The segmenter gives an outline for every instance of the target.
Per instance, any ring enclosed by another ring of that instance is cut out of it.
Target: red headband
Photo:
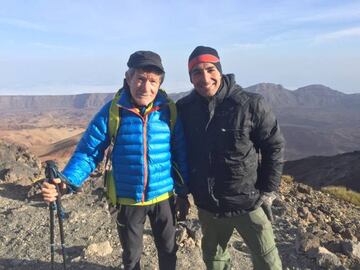
[[[200,63],[205,63],[207,62],[212,63],[216,63],[220,62],[220,59],[215,56],[211,54],[202,54],[204,55],[200,55],[190,60],[188,64],[189,72],[191,72],[192,68],[196,65]]]

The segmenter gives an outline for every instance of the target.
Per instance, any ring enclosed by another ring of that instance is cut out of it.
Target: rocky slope
[[[359,269],[360,265],[360,223],[360,209],[354,206],[314,190],[307,186],[295,183],[285,176],[281,189],[279,199],[275,200],[274,210],[275,218],[274,229],[284,269]],[[35,188],[14,183],[0,183],[0,203],[1,207],[0,218],[0,269],[21,270],[50,269],[49,229],[48,210],[47,206],[40,201],[39,195],[33,196]],[[101,190],[96,187],[98,183],[93,186],[89,183],[84,192],[74,195],[67,195],[63,197],[63,204],[68,217],[64,221],[65,238],[67,257],[67,262],[69,269],[114,269],[121,264],[121,248],[117,236],[114,217],[110,215],[106,202],[101,199]],[[178,269],[204,269],[201,259],[200,245],[201,231],[196,215],[196,210],[193,206],[188,222],[179,224],[177,238],[180,245],[178,253]],[[230,251],[233,259],[233,269],[252,269],[249,251],[238,234],[235,232],[229,244]],[[152,238],[150,226],[147,221],[144,236],[144,247],[142,263],[144,269],[157,269],[157,257],[155,248]],[[61,268],[61,259],[59,246],[57,246],[56,259],[57,270]],[[58,227],[56,223],[56,234],[58,236]],[[57,236],[56,243],[61,242]]]
[[[315,156],[293,161],[286,162],[284,168],[284,173],[291,175],[299,182],[301,182],[310,185],[315,188],[319,188],[329,186],[342,186],[353,190],[360,193],[360,151],[351,152],[328,157],[322,156]]]
[[[15,144],[11,144],[0,140],[0,181],[11,182],[21,179],[30,182],[30,180],[35,179],[39,177],[41,172],[41,166],[40,162],[37,157],[32,154],[26,147]]]
[[[317,191],[306,185],[294,182],[291,177],[283,176],[278,198],[274,203],[274,229],[284,269],[360,269],[360,208],[329,195]],[[49,211],[47,205],[40,200],[38,184],[31,185],[26,175],[0,181],[0,270],[44,270],[50,269],[49,226]],[[102,196],[101,172],[96,171],[80,193],[63,197],[63,203],[67,217],[64,222],[65,238],[68,269],[116,269],[121,263],[121,246],[118,241],[114,218],[111,214]],[[194,205],[188,221],[178,225],[177,239],[179,244],[178,259],[178,269],[196,270],[205,269],[202,262],[200,249],[201,232]],[[229,247],[233,260],[233,269],[252,269],[249,251],[238,234],[235,232],[229,243]],[[157,256],[148,221],[144,233],[143,269],[157,269]],[[57,245],[56,262],[57,269],[61,268],[62,261]],[[56,223],[56,235],[58,236],[58,227]],[[56,243],[61,242],[57,236]]]

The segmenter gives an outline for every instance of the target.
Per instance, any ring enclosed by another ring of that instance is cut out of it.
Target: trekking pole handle
[[[71,192],[75,192],[79,191],[80,188],[71,183],[67,177],[60,172],[59,171],[57,167],[55,162],[52,160],[47,160],[46,162],[45,175],[51,184],[55,178],[58,178],[67,185]],[[58,189],[58,185],[56,185],[57,189]],[[59,193],[59,190],[57,190],[58,191]]]
[[[53,182],[54,179],[58,177],[57,172],[57,168],[55,162],[52,160],[48,160],[46,161],[45,174],[46,178],[50,181],[48,182]]]

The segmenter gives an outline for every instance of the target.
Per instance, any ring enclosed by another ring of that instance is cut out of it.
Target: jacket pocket
[[[244,154],[248,151],[249,147],[250,140],[249,139],[248,130],[246,129],[237,129],[225,128],[221,128],[219,132],[220,142],[220,146],[225,152],[227,151],[244,153]]]

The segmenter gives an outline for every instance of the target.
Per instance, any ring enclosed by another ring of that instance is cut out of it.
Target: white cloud
[[[76,48],[68,46],[57,45],[45,43],[39,42],[32,42],[28,44],[42,49],[60,50],[72,51],[76,49]]]
[[[233,47],[237,49],[254,49],[265,48],[266,46],[266,44],[260,43],[236,43],[231,45],[233,46]]]
[[[326,10],[315,10],[316,13],[311,15],[301,17],[297,17],[292,20],[295,22],[327,22],[340,21],[352,19],[356,19],[360,18],[360,4],[356,4],[352,6],[343,6],[342,8],[338,7]]]
[[[5,18],[0,18],[0,24],[6,24],[8,25],[26,29],[45,32],[47,29],[46,27],[40,24],[35,23],[28,21],[19,19]]]
[[[360,37],[360,27],[352,27],[354,28],[350,28],[332,32],[329,33],[321,34],[315,37],[315,43],[319,43],[324,42],[335,40],[343,38],[347,38]]]

